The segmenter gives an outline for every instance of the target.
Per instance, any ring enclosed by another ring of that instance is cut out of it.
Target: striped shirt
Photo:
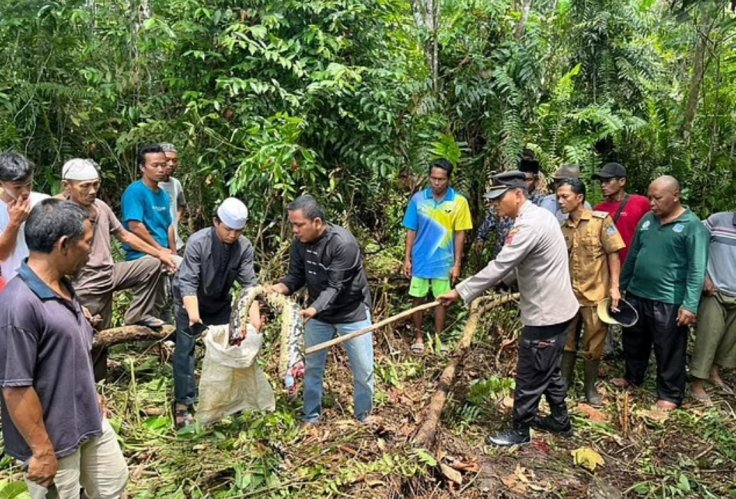
[[[722,293],[729,296],[736,296],[736,212],[722,212],[711,215],[703,222],[710,235],[710,249],[707,270],[707,274],[716,288]]]

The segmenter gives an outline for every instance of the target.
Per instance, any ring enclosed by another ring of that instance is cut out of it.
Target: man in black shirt
[[[218,208],[212,226],[198,231],[189,238],[184,254],[184,258],[172,284],[175,306],[177,332],[174,359],[175,422],[177,427],[187,426],[193,422],[192,409],[196,399],[195,368],[195,340],[207,325],[229,324],[231,309],[231,288],[236,280],[246,289],[255,286],[257,282],[253,266],[254,250],[249,240],[242,235],[249,214],[246,206],[237,198],[227,198]],[[260,330],[260,320],[258,305],[254,302],[249,312],[249,321]]]
[[[288,205],[288,215],[295,237],[292,246],[288,274],[270,289],[288,296],[307,286],[309,306],[301,312],[305,322],[305,339],[307,348],[329,340],[336,335],[344,335],[371,326],[370,306],[371,299],[362,259],[362,253],[354,236],[342,227],[326,222],[324,210],[312,196],[303,195]],[[345,342],[354,380],[354,412],[357,419],[363,421],[371,412],[374,387],[373,370],[373,335],[366,334]],[[304,416],[303,422],[317,424],[321,415],[322,383],[328,350],[323,350],[306,357]]]

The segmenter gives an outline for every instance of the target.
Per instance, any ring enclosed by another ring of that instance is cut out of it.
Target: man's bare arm
[[[130,221],[128,224],[131,232],[144,241],[155,248],[162,249],[166,249],[156,241],[143,223],[138,221]]]
[[[28,466],[27,478],[47,488],[51,486],[57,471],[58,465],[53,446],[51,442],[43,420],[43,410],[37,393],[31,385],[24,387],[9,387],[3,388],[3,394],[8,412],[14,424],[32,451],[32,456]]]

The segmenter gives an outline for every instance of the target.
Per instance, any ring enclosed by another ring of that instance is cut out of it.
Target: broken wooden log
[[[441,375],[435,391],[425,412],[425,416],[421,425],[413,438],[413,442],[416,446],[427,448],[432,445],[440,418],[450,390],[453,385],[456,373],[472,343],[481,315],[494,307],[519,299],[519,293],[514,293],[491,299],[481,306],[481,297],[471,302],[469,316],[463,330],[463,336],[454,351],[450,360]]]
[[[93,342],[93,346],[97,348],[104,348],[123,343],[135,341],[154,340],[164,340],[175,332],[175,327],[170,325],[165,325],[159,329],[152,329],[148,327],[139,325],[129,325],[108,329],[98,332],[94,337]]]

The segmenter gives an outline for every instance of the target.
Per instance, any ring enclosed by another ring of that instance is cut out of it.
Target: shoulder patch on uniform
[[[597,210],[592,212],[594,218],[604,219],[609,215],[607,212],[603,211],[597,211]]]
[[[506,237],[505,242],[506,245],[510,245],[513,244],[513,240],[515,235],[519,232],[518,228],[515,227],[510,230],[509,231]]]

